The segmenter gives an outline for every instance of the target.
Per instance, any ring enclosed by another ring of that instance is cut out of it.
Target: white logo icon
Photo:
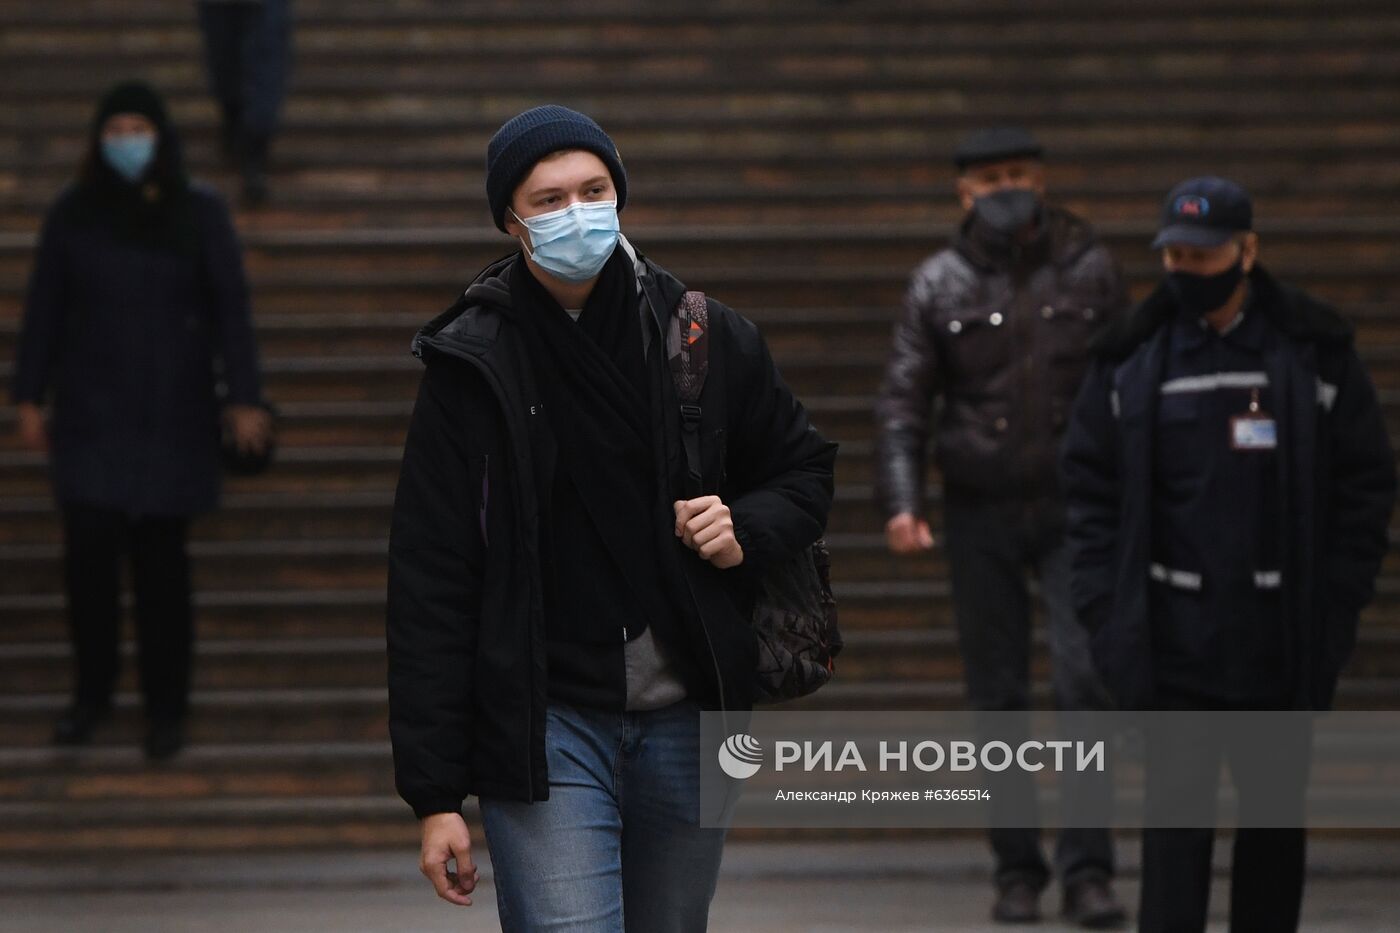
[[[759,771],[763,758],[763,749],[761,744],[750,735],[740,733],[729,737],[721,746],[718,753],[719,764],[726,775],[737,780],[748,779]]]

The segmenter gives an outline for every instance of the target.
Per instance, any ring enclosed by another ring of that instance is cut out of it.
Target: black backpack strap
[[[703,488],[702,465],[700,450],[700,425],[702,410],[699,404],[709,366],[709,332],[708,309],[704,294],[696,291],[685,291],[671,320],[671,327],[667,337],[667,357],[680,402],[682,441],[687,467],[689,488],[687,494],[693,497],[699,496]]]

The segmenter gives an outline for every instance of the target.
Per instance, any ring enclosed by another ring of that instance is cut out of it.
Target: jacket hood
[[[1278,330],[1293,338],[1313,342],[1347,342],[1353,339],[1354,327],[1331,307],[1301,290],[1278,281],[1260,264],[1256,264],[1249,276],[1252,293],[1249,307],[1257,307]],[[1142,302],[1122,317],[1095,342],[1094,353],[1109,360],[1122,361],[1172,318],[1177,309],[1175,300],[1164,281]]]
[[[441,338],[449,339],[463,336],[472,310],[508,306],[510,301],[509,283],[504,276],[521,255],[517,252],[495,261],[483,269],[452,305],[421,327],[412,339],[411,353],[422,360],[424,343]]]

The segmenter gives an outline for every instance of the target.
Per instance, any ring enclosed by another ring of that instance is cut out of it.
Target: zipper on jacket
[[[479,510],[479,524],[484,546],[489,546],[489,537],[487,525],[487,516],[490,493],[489,470],[489,454],[483,454],[483,471]]]

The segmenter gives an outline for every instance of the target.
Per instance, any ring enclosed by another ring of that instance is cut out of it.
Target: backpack
[[[837,609],[830,583],[830,555],[823,539],[818,539],[791,559],[770,569],[763,577],[750,621],[759,645],[755,690],[757,702],[775,703],[808,695],[826,684],[835,673],[834,659],[844,645],[837,626]],[[708,371],[708,309],[703,292],[685,291],[667,337],[666,353],[680,402],[684,456],[692,489],[699,489],[701,482],[700,424],[702,409],[698,403]]]

